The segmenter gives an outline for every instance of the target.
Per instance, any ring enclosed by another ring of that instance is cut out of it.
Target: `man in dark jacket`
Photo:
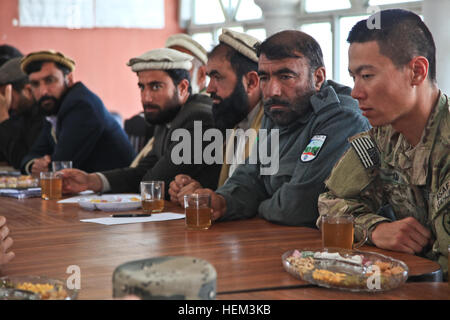
[[[258,70],[263,97],[265,113],[258,135],[257,153],[259,157],[257,162],[240,165],[226,183],[215,192],[207,189],[197,189],[196,193],[207,193],[212,195],[213,219],[229,220],[249,218],[259,216],[269,221],[281,224],[314,227],[319,214],[317,204],[319,194],[325,190],[324,182],[336,162],[349,146],[347,139],[357,133],[367,130],[370,125],[358,109],[357,101],[350,97],[351,89],[327,80],[320,47],[314,39],[303,32],[290,30],[278,33],[265,40],[260,46]],[[261,150],[273,150],[269,160],[261,156]]]
[[[146,122],[155,125],[154,142],[152,150],[138,162],[137,166],[90,174],[85,173],[79,170],[64,170],[63,192],[68,193],[75,193],[88,189],[98,192],[139,192],[139,181],[161,180],[165,181],[166,197],[169,184],[177,174],[186,173],[210,188],[216,185],[221,165],[207,165],[203,161],[199,163],[195,161],[195,152],[191,152],[191,161],[180,163],[176,156],[176,146],[180,144],[176,138],[178,132],[186,133],[190,138],[189,143],[194,149],[197,144],[202,152],[202,143],[194,139],[203,137],[203,132],[196,132],[200,123],[203,131],[213,128],[213,124],[211,107],[212,101],[208,96],[199,94],[191,96],[189,72],[191,68],[192,56],[172,49],[164,48],[149,51],[138,57],[131,59],[128,64],[137,75]]]
[[[134,156],[134,152],[124,131],[107,110],[98,96],[93,93],[80,82],[75,83],[73,79],[74,61],[58,52],[52,51],[40,51],[31,53],[24,57],[21,62],[21,68],[29,77],[33,94],[41,109],[47,116],[47,120],[39,137],[29,153],[22,161],[22,171],[35,174],[49,170],[50,161],[72,161],[74,167],[90,172],[117,168],[129,165]]]
[[[20,62],[21,56],[10,60],[3,65],[0,69],[0,159],[8,161],[7,163],[17,169],[20,169],[21,162],[24,156],[28,153],[36,139],[39,135],[44,121],[44,117],[39,111],[39,107],[35,102],[28,81],[28,77],[20,68]]]

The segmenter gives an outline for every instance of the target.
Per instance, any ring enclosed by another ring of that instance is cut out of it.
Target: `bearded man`
[[[208,55],[206,70],[210,79],[207,90],[213,100],[212,112],[215,126],[224,133],[228,129],[232,132],[225,144],[225,154],[217,186],[220,187],[233,173],[239,164],[242,164],[249,155],[255,141],[256,134],[260,127],[263,115],[262,96],[257,72],[258,66],[258,58],[256,52],[255,45],[260,43],[257,39],[249,35],[224,28],[219,38],[219,43]],[[183,196],[190,193],[197,189],[202,187],[200,183],[185,173],[176,177],[171,183],[169,191],[172,201],[183,205]],[[244,134],[249,129],[253,129],[255,134]]]
[[[75,62],[61,53],[53,51],[39,51],[28,54],[21,61],[21,69],[28,75],[31,91],[41,110],[47,118],[39,136],[30,151],[22,160],[21,167],[23,172],[36,175],[49,170],[52,161],[72,161],[74,167],[90,172],[101,170],[106,170],[129,165],[134,156],[134,152],[124,131],[105,107],[101,99],[80,82],[75,82],[73,72],[75,68]]]
[[[194,192],[211,194],[213,220],[228,220],[245,219],[258,216],[272,222],[287,225],[314,227],[319,214],[317,206],[318,196],[325,188],[324,182],[336,162],[349,146],[347,139],[355,134],[365,130],[371,126],[358,109],[357,101],[351,98],[351,89],[326,79],[326,74],[320,45],[310,36],[300,31],[288,30],[275,34],[264,41],[258,48],[258,71],[263,98],[265,114],[262,122],[256,147],[270,149],[274,146],[278,148],[278,159],[272,158],[271,162],[278,161],[278,170],[266,175],[264,169],[273,165],[259,160],[256,164],[248,163],[239,166],[223,186],[214,191],[207,189],[199,189]],[[268,131],[267,136],[262,136],[263,129]]]
[[[137,166],[89,174],[80,170],[72,169],[63,170],[63,193],[76,193],[88,189],[97,192],[112,192],[116,193],[139,192],[140,181],[160,180],[165,181],[166,195],[169,184],[177,174],[186,172],[190,175],[204,184],[213,187],[217,182],[220,166],[216,165],[196,164],[192,160],[188,163],[178,164],[172,158],[172,149],[179,143],[171,138],[173,134],[178,129],[188,130],[191,138],[191,146],[194,146],[194,122],[200,122],[204,131],[214,127],[211,112],[211,100],[208,96],[199,94],[191,95],[189,70],[192,66],[192,56],[169,48],[162,48],[149,51],[138,57],[130,59],[128,64],[137,75],[139,88],[146,121],[155,126],[154,143],[151,151],[138,162]]]

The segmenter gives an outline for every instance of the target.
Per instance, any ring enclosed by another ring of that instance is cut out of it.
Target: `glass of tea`
[[[164,207],[164,199],[165,185],[164,181],[142,181],[140,184],[141,195],[142,207],[145,214],[159,213],[163,211]]]
[[[185,217],[186,225],[187,229],[192,230],[205,230],[210,228],[211,224],[211,196],[208,194],[189,194],[184,196]]]
[[[40,172],[41,195],[42,199],[47,200],[56,200],[62,198],[62,177],[58,173],[52,172]]]
[[[361,246],[366,242],[367,238],[367,232],[365,229],[361,228],[364,235],[362,240],[358,243],[354,243],[354,233],[355,227],[360,228],[354,224],[354,220],[353,216],[349,215],[343,215],[339,216],[335,215],[323,215],[321,218],[322,244],[324,248],[334,248],[353,249],[357,248]]]
[[[64,169],[68,169],[72,168],[72,161],[52,161],[52,168],[53,172],[56,172]]]

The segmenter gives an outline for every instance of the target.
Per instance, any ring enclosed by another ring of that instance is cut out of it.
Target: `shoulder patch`
[[[301,160],[304,162],[308,162],[311,161],[316,158],[324,143],[327,137],[326,135],[314,135],[311,139],[309,143],[303,152],[301,156]]]
[[[363,165],[366,169],[372,168],[380,164],[380,158],[378,149],[370,138],[365,136],[361,136],[350,141],[351,144]]]

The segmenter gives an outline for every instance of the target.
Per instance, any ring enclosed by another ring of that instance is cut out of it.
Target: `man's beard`
[[[159,125],[168,123],[172,121],[176,116],[180,110],[181,106],[177,96],[176,90],[173,96],[170,101],[169,100],[163,109],[160,105],[154,104],[149,103],[143,104],[144,112],[144,117],[147,123],[153,125]],[[158,112],[146,112],[146,109],[151,109],[158,110]]]
[[[316,92],[312,83],[306,91],[302,89],[303,93],[294,99],[292,103],[286,99],[274,98],[270,98],[264,101],[264,106],[265,114],[269,116],[277,125],[282,126],[286,126],[292,123],[300,117],[304,115],[311,107],[310,103],[310,99]],[[273,105],[288,107],[288,110],[284,110],[276,109],[270,110]]]
[[[40,98],[37,102],[40,108],[41,113],[46,116],[50,116],[55,115],[57,114],[59,110],[63,100],[69,89],[68,84],[66,78],[64,81],[64,88],[62,92],[60,97],[58,98],[52,96],[46,95]],[[44,106],[44,102],[45,102],[50,100],[51,104],[50,105]]]
[[[47,95],[42,97],[38,100],[38,104],[40,108],[41,113],[46,116],[50,116],[55,115],[57,114],[60,108],[61,104],[61,99],[58,99],[52,96],[47,96]],[[49,105],[45,106],[42,104],[47,101],[51,101],[53,105]]]
[[[224,99],[218,96],[214,93],[211,93],[211,98],[214,99],[220,100],[221,102],[217,104],[213,104],[212,108],[212,112],[214,121],[217,128],[221,130],[230,129],[234,128],[235,126],[247,116],[249,109],[249,103],[248,96],[243,85],[241,80],[238,80],[234,89],[230,96]]]
[[[21,93],[19,97],[19,101],[18,103],[17,110],[15,110],[15,114],[21,116],[25,116],[29,115],[32,111],[32,108],[34,104],[34,99],[29,99],[26,97]]]

